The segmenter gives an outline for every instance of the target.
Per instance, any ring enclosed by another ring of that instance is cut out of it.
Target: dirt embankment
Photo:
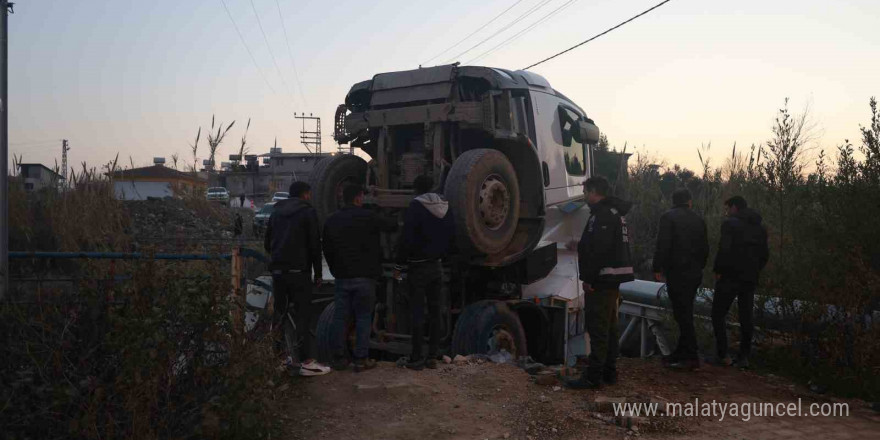
[[[707,366],[694,374],[663,369],[657,360],[620,359],[620,384],[595,391],[566,390],[553,380],[535,382],[535,378],[512,366],[491,364],[443,365],[437,370],[414,371],[397,368],[393,364],[383,363],[375,370],[357,374],[347,371],[314,378],[292,378],[285,423],[288,439],[565,439],[684,438],[703,439],[800,438],[817,435],[823,438],[875,438],[880,429],[880,415],[866,407],[863,401],[830,399],[799,388],[779,378],[734,369]],[[814,402],[848,403],[849,417],[754,417],[748,421],[727,417],[722,421],[709,417],[673,417],[669,416],[614,418],[612,402],[658,402],[663,410],[667,402],[693,403],[698,398],[700,402],[797,402],[800,398],[806,406]]]
[[[152,249],[158,252],[216,252],[225,250],[240,238],[249,240],[253,239],[252,226],[254,213],[251,209],[232,208],[216,203],[198,200],[167,200],[130,201],[124,202],[123,206],[132,221],[130,231],[133,250]],[[239,238],[235,236],[235,221],[237,215],[242,217],[242,234]]]

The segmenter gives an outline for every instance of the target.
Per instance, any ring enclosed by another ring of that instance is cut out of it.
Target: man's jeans
[[[308,337],[313,286],[312,280],[308,271],[297,272],[285,271],[277,271],[272,274],[273,280],[274,310],[272,321],[272,329],[275,334],[278,347],[285,351],[282,327],[288,313],[293,317],[295,328],[294,333],[293,352],[285,353],[292,357],[295,362],[304,361],[310,358],[309,343]]]
[[[750,355],[754,324],[753,319],[754,298],[756,287],[756,283],[740,281],[722,277],[716,284],[713,300],[712,311],[712,320],[716,342],[717,355],[722,358],[727,356],[728,345],[726,327],[726,317],[734,300],[738,300],[738,309],[741,335],[740,352],[741,357]]]
[[[345,357],[345,346],[348,330],[349,317],[354,314],[356,337],[353,355],[355,359],[366,359],[369,352],[369,341],[371,329],[372,311],[375,299],[376,281],[370,278],[354,278],[352,279],[335,279],[335,295],[334,299],[335,309],[332,328],[333,354],[338,358]]]
[[[409,263],[408,279],[410,303],[412,316],[412,360],[423,359],[425,308],[427,304],[429,340],[427,357],[435,360],[438,354],[442,316],[440,308],[441,304],[442,266],[438,260],[429,262],[415,263]]]

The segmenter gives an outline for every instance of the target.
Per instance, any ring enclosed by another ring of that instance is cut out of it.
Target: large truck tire
[[[491,255],[502,251],[510,242],[516,230],[520,208],[520,192],[514,167],[503,153],[490,149],[474,149],[465,152],[455,160],[446,181],[445,195],[450,204],[455,221],[459,243],[462,250],[487,255]]]
[[[485,354],[503,349],[509,352],[515,359],[528,355],[527,341],[523,327],[516,313],[511,310],[503,301],[485,300],[477,302],[466,307],[457,322],[451,347],[453,354]]]
[[[310,182],[312,197],[312,204],[316,209],[321,226],[327,218],[343,206],[342,191],[345,184],[350,183],[364,184],[366,178],[367,164],[362,158],[354,155],[338,155],[325,158],[316,163],[310,175]]]
[[[333,320],[336,308],[334,302],[330,302],[324,309],[319,318],[316,329],[316,336],[315,334],[318,361],[323,363],[328,364],[334,360],[333,345]],[[350,316],[346,323],[344,335],[345,340],[351,342],[351,337],[354,331],[354,323]],[[344,354],[351,360],[352,354],[352,344],[346,344],[347,347]]]

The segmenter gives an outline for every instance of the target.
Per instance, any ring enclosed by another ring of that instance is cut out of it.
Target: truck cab
[[[368,161],[357,155],[336,156],[318,164],[312,174],[313,199],[321,219],[338,209],[341,185],[350,182],[363,183],[369,190],[369,203],[391,212],[405,208],[413,197],[411,184],[419,174],[433,176],[437,192],[446,195],[455,216],[459,246],[473,264],[486,267],[506,267],[523,260],[538,246],[544,230],[544,217],[548,208],[582,199],[583,183],[591,174],[593,145],[598,142],[599,130],[583,109],[552,87],[546,79],[532,72],[453,64],[407,71],[377,74],[372,79],[355,84],[337,110],[334,136],[338,143],[347,143],[363,152]]]

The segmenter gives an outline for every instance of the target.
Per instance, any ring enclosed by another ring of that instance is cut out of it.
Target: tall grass
[[[650,277],[650,262],[656,241],[656,223],[660,214],[671,206],[671,194],[677,188],[689,188],[694,197],[694,208],[706,220],[712,252],[703,283],[710,288],[714,282],[711,269],[719,238],[723,201],[734,195],[743,195],[752,207],[762,214],[771,242],[771,258],[761,277],[758,294],[782,299],[776,304],[777,312],[794,319],[796,331],[767,339],[775,365],[797,376],[835,386],[840,393],[880,398],[880,327],[865,313],[880,309],[880,230],[872,221],[880,215],[880,113],[873,97],[870,101],[871,124],[861,127],[862,139],[858,151],[847,141],[840,146],[833,161],[821,150],[811,173],[805,172],[811,136],[809,120],[804,114],[793,115],[786,106],[779,110],[769,141],[752,146],[746,155],[736,148],[721,166],[710,164],[708,144],[697,151],[703,168],[696,173],[677,166],[656,168],[654,159],[640,156],[631,164],[624,195],[637,203],[628,218],[634,238],[633,255],[642,277]]]

